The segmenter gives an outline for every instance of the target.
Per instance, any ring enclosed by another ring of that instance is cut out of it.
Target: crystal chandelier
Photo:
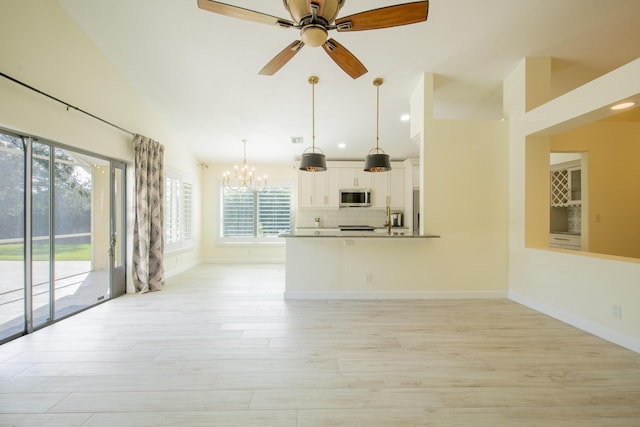
[[[242,140],[243,146],[243,161],[241,167],[234,166],[234,181],[232,184],[231,171],[226,171],[223,175],[223,187],[228,190],[235,191],[261,191],[267,186],[267,176],[265,175],[258,177],[255,174],[255,168],[248,165],[246,158],[246,140]]]

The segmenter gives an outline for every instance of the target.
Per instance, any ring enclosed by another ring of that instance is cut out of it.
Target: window
[[[193,179],[187,176],[171,170],[167,170],[165,180],[165,251],[168,252],[193,247],[192,224],[192,199]]]
[[[245,191],[236,191],[225,189],[221,190],[221,237],[235,237],[252,238],[275,237],[282,233],[289,232],[291,225],[291,187],[281,186],[279,187],[269,187],[259,192]]]

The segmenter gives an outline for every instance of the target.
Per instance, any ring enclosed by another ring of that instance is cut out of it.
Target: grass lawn
[[[90,261],[91,257],[91,247],[89,243],[83,244],[57,244],[55,258],[59,261]],[[5,244],[0,246],[0,261],[19,261],[24,259],[24,250],[22,244]],[[37,261],[49,260],[49,245],[45,242],[35,242],[33,248],[33,259]]]

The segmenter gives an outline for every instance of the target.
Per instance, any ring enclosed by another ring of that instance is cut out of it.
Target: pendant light
[[[379,146],[379,88],[383,83],[383,78],[377,78],[372,82],[377,89],[377,105],[376,128],[376,147],[368,152],[370,153],[365,157],[364,171],[371,172],[383,172],[391,170],[389,155],[384,152]]]
[[[312,86],[312,147],[305,149],[301,156],[301,160],[299,168],[301,170],[311,172],[326,171],[327,168],[325,155],[320,149],[316,149],[315,144],[315,93],[314,88],[320,79],[316,76],[312,76],[307,80]],[[307,150],[311,149],[311,151]]]

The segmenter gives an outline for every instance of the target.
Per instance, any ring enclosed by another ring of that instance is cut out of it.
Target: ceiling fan
[[[198,7],[204,10],[235,18],[287,28],[299,28],[301,40],[295,40],[273,58],[258,74],[265,75],[273,75],[298,53],[305,44],[315,47],[322,46],[329,56],[352,78],[356,79],[367,72],[366,68],[349,50],[332,38],[328,38],[328,31],[334,29],[340,32],[368,30],[400,26],[427,21],[429,1],[418,1],[374,9],[336,19],[337,15],[346,0],[283,0],[284,6],[291,16],[291,21],[248,9],[211,0],[198,0]]]

